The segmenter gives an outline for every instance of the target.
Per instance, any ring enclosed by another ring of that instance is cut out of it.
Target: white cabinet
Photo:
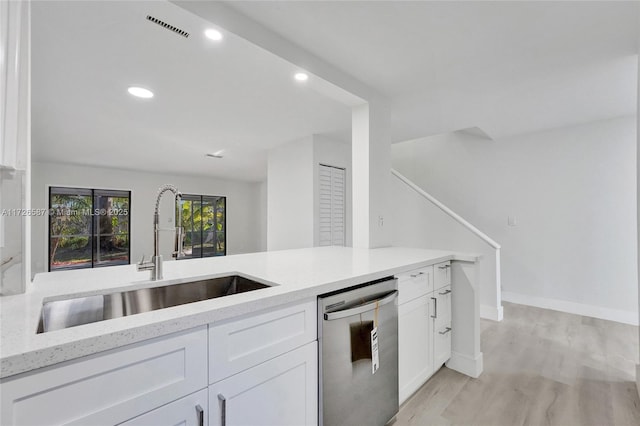
[[[318,380],[316,300],[280,307],[209,326],[204,326],[70,361],[1,380],[2,387],[0,425],[108,425],[121,424],[129,426],[152,425],[193,425],[220,424],[222,412],[226,413],[226,425],[316,425],[318,412]],[[218,395],[225,395],[225,408],[218,399]]]
[[[442,262],[434,265],[434,290],[436,290],[447,285],[451,285],[451,265],[450,261],[445,261],[447,262]]]
[[[63,363],[6,379],[0,382],[2,389],[2,405],[0,425],[52,425],[63,424],[90,425],[117,424],[151,410],[206,387],[207,353],[207,328],[203,326],[195,329],[112,350],[107,352]]]
[[[294,425],[316,425],[318,416],[317,304],[314,299],[307,302],[288,306],[211,326],[209,330],[210,376],[209,397],[209,425],[241,426]]]
[[[399,398],[400,402],[404,401],[420,387],[433,373],[433,355],[431,339],[433,335],[432,322],[429,317],[430,298],[426,295],[400,305],[398,309],[399,349]]]
[[[398,331],[399,335],[399,399],[401,404],[433,375],[451,356],[451,288],[450,261],[437,264],[436,265],[411,271],[398,275],[399,301]]]
[[[121,424],[121,426],[171,426],[175,425],[186,426],[208,426],[208,393],[207,388],[197,392],[132,419]]]
[[[209,354],[210,358],[209,383],[213,383],[282,354],[317,339],[316,300],[310,301],[278,308],[246,317],[229,321],[219,324],[211,325],[209,329]]]
[[[433,361],[435,370],[439,369],[451,356],[451,290],[451,286],[449,285],[433,292],[434,309],[433,328],[434,343],[433,348]]]
[[[317,342],[313,342],[248,369],[209,386],[209,425],[214,426],[257,426],[262,425],[287,426],[317,425],[318,397]]]

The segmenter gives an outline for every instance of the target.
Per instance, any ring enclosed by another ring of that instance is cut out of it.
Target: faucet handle
[[[141,259],[139,263],[137,264],[142,265],[145,263],[145,255],[143,254]]]

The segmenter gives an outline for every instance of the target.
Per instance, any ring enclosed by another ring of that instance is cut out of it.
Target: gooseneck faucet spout
[[[182,209],[180,203],[183,194],[173,185],[167,184],[159,188],[157,195],[155,206],[153,222],[154,230],[154,251],[150,262],[145,262],[143,257],[141,261],[137,265],[137,270],[151,270],[151,280],[159,280],[163,279],[162,266],[162,257],[159,253],[159,233],[160,229],[159,212],[160,201],[163,194],[168,191],[173,193],[178,207],[177,211],[176,236],[176,250],[173,257],[179,258],[183,256],[182,249]]]

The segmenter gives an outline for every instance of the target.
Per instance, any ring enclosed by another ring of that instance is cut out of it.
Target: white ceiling
[[[636,101],[639,2],[522,2],[332,1],[244,1],[229,3],[232,7],[388,96],[392,101],[393,142],[470,127],[479,127],[493,137],[497,137],[635,113]]]
[[[346,107],[291,79],[297,67],[229,33],[218,46],[201,37],[209,23],[168,2],[37,2],[33,4],[33,159],[103,165],[120,168],[215,176],[252,181],[262,180],[266,174],[266,151],[276,145],[312,134],[323,134],[344,140],[350,137],[350,113]],[[256,1],[231,2],[227,5],[387,96],[391,101],[393,142],[467,128],[477,128],[494,138],[636,113],[639,2],[556,2]],[[186,40],[144,19],[150,13],[192,33]],[[130,84],[147,85],[157,93],[152,102],[133,99],[125,91]],[[206,159],[203,154],[225,149],[224,160]]]
[[[313,134],[322,134],[345,140],[350,138],[351,113],[348,108],[315,92],[308,87],[293,80],[296,67],[227,32],[223,41],[217,44],[203,37],[204,29],[211,27],[207,22],[175,5],[165,2],[73,2],[34,2],[32,12],[32,121],[33,159],[157,172],[210,176],[257,182],[266,177],[266,153],[271,147]],[[135,99],[127,93],[129,85],[141,85],[154,91],[155,97],[150,100]],[[187,39],[146,20],[146,15],[152,15],[190,33]],[[204,154],[224,150],[224,159],[206,158]]]

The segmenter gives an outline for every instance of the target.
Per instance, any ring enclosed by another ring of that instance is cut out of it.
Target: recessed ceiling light
[[[301,72],[294,74],[294,78],[298,81],[304,81],[308,80],[309,77],[308,74]]]
[[[128,88],[128,92],[132,95],[141,98],[151,98],[155,95],[149,90],[144,88],[132,86]]]
[[[215,29],[209,29],[205,31],[205,36],[210,39],[216,41],[220,41],[223,37],[223,36],[221,32]]]

